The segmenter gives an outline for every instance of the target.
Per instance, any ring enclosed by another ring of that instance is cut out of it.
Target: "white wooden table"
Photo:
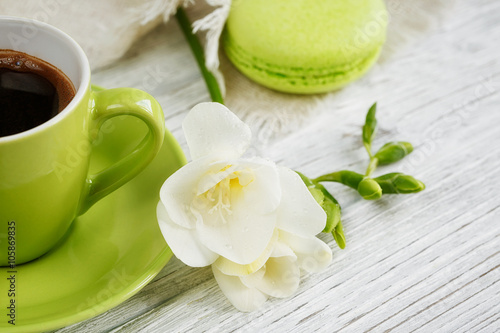
[[[209,268],[189,268],[174,257],[151,283],[128,301],[94,318],[57,331],[64,332],[339,332],[500,332],[500,320],[500,83],[500,3],[494,0],[459,2],[438,29],[429,31],[410,48],[381,62],[363,79],[326,97],[325,110],[308,119],[300,130],[282,135],[264,145],[256,143],[261,154],[281,164],[313,176],[341,169],[363,171],[367,163],[359,135],[365,112],[374,101],[378,101],[380,130],[375,145],[396,139],[411,141],[416,149],[412,155],[395,166],[377,170],[378,173],[400,170],[412,174],[426,183],[428,189],[416,195],[391,196],[376,202],[363,201],[351,190],[338,185],[328,186],[342,204],[347,244],[346,250],[339,250],[330,235],[319,236],[333,248],[333,262],[325,272],[303,276],[298,292],[289,299],[271,299],[259,312],[239,313],[221,294]],[[180,124],[189,109],[198,102],[210,101],[194,60],[174,20],[153,31],[134,46],[123,59],[113,66],[94,73],[93,82],[108,87],[129,86],[146,89],[160,101],[166,114],[166,124],[185,149],[186,147]],[[147,78],[156,73],[156,82]]]

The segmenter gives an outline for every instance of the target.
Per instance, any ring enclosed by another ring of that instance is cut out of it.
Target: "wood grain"
[[[174,258],[151,283],[131,299],[95,318],[61,329],[56,332],[398,332],[500,332],[500,132],[500,63],[500,2],[483,0],[458,3],[453,12],[437,30],[429,31],[413,48],[384,59],[366,77],[342,90],[328,95],[315,116],[308,119],[300,130],[263,143],[257,140],[267,135],[258,132],[253,147],[257,153],[311,176],[342,169],[365,170],[367,161],[359,136],[364,114],[373,101],[378,101],[380,130],[374,146],[396,139],[411,141],[417,147],[412,155],[393,167],[382,167],[378,173],[400,170],[412,174],[426,183],[428,189],[417,195],[388,197],[376,202],[363,201],[350,190],[337,185],[327,185],[335,194],[343,207],[347,245],[345,251],[338,250],[330,235],[319,235],[334,249],[333,263],[322,273],[303,276],[298,292],[290,299],[271,299],[259,312],[239,313],[221,294],[209,268],[197,269],[187,267]],[[186,149],[180,125],[188,110],[197,103],[209,100],[203,81],[174,21],[159,28],[136,44],[120,62],[94,74],[94,82],[107,87],[130,86],[148,90],[161,102],[166,114],[166,125]]]

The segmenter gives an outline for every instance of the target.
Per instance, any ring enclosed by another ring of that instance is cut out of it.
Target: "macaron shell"
[[[223,37],[224,48],[229,58],[241,72],[259,83],[276,90],[295,93],[316,93],[329,91],[339,88],[363,75],[377,59],[385,39],[388,14],[382,0],[258,0],[234,0]]]

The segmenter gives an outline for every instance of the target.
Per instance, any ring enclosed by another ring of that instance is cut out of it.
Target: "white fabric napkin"
[[[193,27],[204,40],[207,67],[215,72],[220,82],[226,81],[225,101],[226,105],[252,126],[262,144],[272,141],[274,137],[293,131],[322,111],[331,110],[331,94],[303,96],[280,93],[265,88],[249,80],[235,69],[219,49],[219,38],[229,11],[231,0],[90,0],[82,1],[60,0],[32,0],[16,1],[0,0],[0,13],[37,19],[53,25],[68,33],[83,47],[89,58],[93,69],[111,64],[122,56],[134,41],[148,32],[163,21],[169,20],[179,5],[187,6],[189,14],[194,22]],[[456,0],[386,0],[390,16],[387,41],[385,47],[376,67],[391,60],[398,53],[416,43],[427,33],[441,24]]]

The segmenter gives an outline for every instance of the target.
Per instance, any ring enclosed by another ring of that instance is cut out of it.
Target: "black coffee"
[[[0,137],[15,134],[31,129],[47,121],[56,115],[66,107],[75,95],[75,89],[72,83],[64,73],[54,66],[36,57],[17,51],[0,49]]]

